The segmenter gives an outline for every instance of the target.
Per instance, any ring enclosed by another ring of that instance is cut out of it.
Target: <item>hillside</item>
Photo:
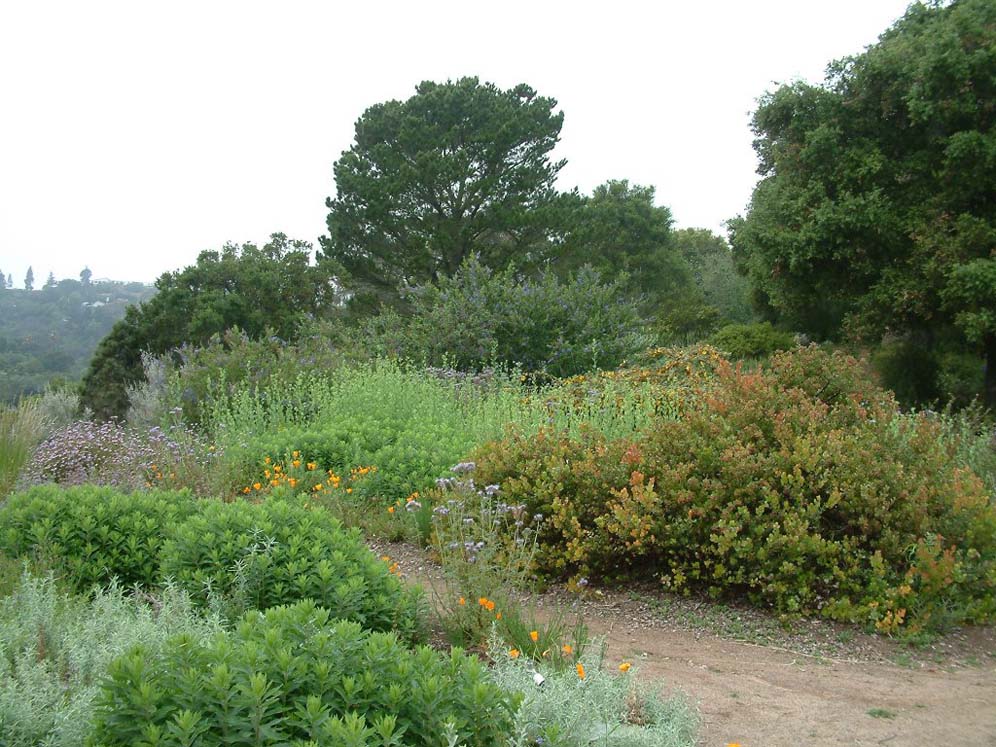
[[[15,401],[19,396],[40,391],[51,381],[78,381],[99,342],[123,316],[128,305],[142,302],[154,296],[155,287],[137,282],[128,283],[104,280],[84,284],[77,280],[67,279],[37,290],[7,289],[0,291],[0,401]]]

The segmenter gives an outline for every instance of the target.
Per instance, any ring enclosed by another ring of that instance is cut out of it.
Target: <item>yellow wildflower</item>
[[[624,673],[629,671],[630,667],[631,669],[631,664],[628,662],[624,662],[619,665],[619,670]]]

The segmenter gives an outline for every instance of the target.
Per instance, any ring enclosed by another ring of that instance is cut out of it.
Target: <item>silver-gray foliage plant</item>
[[[211,635],[222,628],[220,619],[197,612],[186,593],[169,586],[157,596],[137,599],[115,585],[97,593],[90,601],[59,593],[52,578],[38,578],[25,575],[12,595],[0,601],[0,743],[6,747],[81,747],[90,733],[93,704],[109,662],[138,643],[156,649],[169,637],[183,632],[198,637]]]

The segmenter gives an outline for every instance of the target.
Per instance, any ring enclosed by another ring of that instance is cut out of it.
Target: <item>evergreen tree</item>
[[[29,265],[24,281],[24,289],[30,291],[34,289],[34,277],[33,268]]]

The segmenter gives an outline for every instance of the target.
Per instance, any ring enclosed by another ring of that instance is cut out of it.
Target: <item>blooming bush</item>
[[[520,365],[525,371],[542,371],[554,376],[568,376],[595,369],[612,368],[649,344],[636,303],[630,300],[625,277],[606,282],[590,267],[582,269],[564,281],[548,270],[534,279],[522,279],[513,268],[496,272],[475,259],[469,259],[452,276],[418,289],[412,295],[412,314],[385,323],[379,337],[394,341],[398,355],[439,365],[451,365],[463,370],[478,370],[496,363]]]
[[[65,580],[81,591],[89,591],[93,585],[105,586],[114,577],[123,585],[138,584],[149,588],[158,582],[159,555],[166,533],[196,510],[196,503],[187,492],[159,491],[126,494],[109,487],[85,486],[66,488],[53,485],[35,487],[11,497],[0,510],[0,552],[12,557],[37,556],[58,570]]]
[[[459,743],[472,747],[505,745],[517,701],[492,683],[482,663],[457,651],[445,656],[426,647],[408,651],[393,634],[364,632],[358,623],[331,619],[331,614],[308,601],[247,614],[235,630],[206,641],[182,635],[168,642],[161,653],[139,646],[112,664],[96,716],[95,743],[109,747],[154,744],[164,747],[191,745],[317,744],[379,747],[384,745],[437,747],[444,731],[457,732]]]
[[[23,486],[52,482],[66,485],[99,484],[125,489],[137,489],[145,486],[150,473],[149,466],[155,462],[155,452],[149,444],[138,432],[114,420],[100,422],[80,420],[58,429],[42,442],[24,468],[18,483]]]
[[[857,362],[812,348],[776,356],[770,370],[748,373],[726,365],[703,396],[677,420],[661,419],[635,438],[610,440],[593,432],[577,439],[545,432],[533,437],[515,435],[481,449],[476,456],[479,480],[501,484],[504,497],[550,517],[541,535],[540,570],[551,576],[595,575],[607,578],[655,576],[670,589],[698,588],[714,595],[735,593],[788,613],[819,613],[832,618],[873,624],[882,632],[912,632],[953,622],[990,620],[996,612],[996,512],[979,477],[958,465],[957,450],[932,418],[900,416],[892,400],[853,373]]]
[[[303,459],[300,450],[293,450],[285,460],[275,460],[268,456],[263,459],[258,472],[241,491],[243,495],[256,497],[271,496],[284,497],[298,495],[306,495],[314,497],[325,497],[332,496],[343,497],[352,495],[355,489],[363,483],[367,477],[374,474],[378,471],[376,466],[364,466],[352,468],[347,475],[341,475],[332,470],[319,469],[318,463]]]
[[[436,610],[445,633],[455,645],[484,648],[489,635],[496,634],[506,641],[512,657],[543,661],[550,666],[570,666],[582,654],[587,642],[587,630],[578,616],[572,626],[564,610],[541,617],[523,605],[517,594],[535,585],[533,570],[536,551],[536,529],[543,524],[543,516],[527,514],[525,504],[506,504],[496,485],[477,486],[474,481],[474,463],[462,462],[452,468],[452,476],[438,479],[434,490],[410,496],[403,508],[400,504],[387,508],[396,514],[428,519],[426,533],[445,577],[445,584],[434,588]]]
[[[309,597],[332,612],[336,617],[356,621],[371,630],[396,630],[404,639],[416,639],[420,633],[420,598],[415,589],[406,589],[364,545],[358,532],[345,529],[325,511],[278,500],[260,504],[205,502],[197,513],[171,531],[162,551],[161,577],[174,580],[196,598],[207,603],[213,593],[226,601],[229,613],[290,604]]]

